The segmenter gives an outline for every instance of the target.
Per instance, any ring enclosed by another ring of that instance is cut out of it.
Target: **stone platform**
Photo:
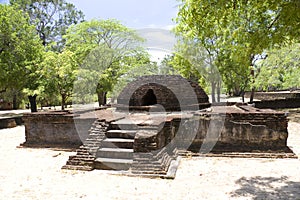
[[[23,124],[22,117],[23,115],[21,114],[7,113],[5,114],[1,114],[0,117],[0,129],[10,128],[17,127],[15,126],[19,125]]]
[[[72,148],[77,147],[76,155],[70,157],[63,169],[88,170],[99,169],[120,170],[132,175],[148,176],[171,178],[170,171],[176,172],[176,163],[179,155],[189,155],[239,157],[259,156],[264,157],[285,157],[294,158],[295,154],[288,148],[287,143],[288,134],[287,129],[287,113],[266,109],[259,109],[241,104],[231,106],[218,106],[196,111],[172,112],[134,112],[126,113],[117,111],[113,108],[101,110],[81,112],[77,114],[66,112],[55,112],[24,114],[26,141],[22,146],[31,147],[53,147]]]
[[[264,110],[245,105],[236,105],[232,106],[218,106],[207,109],[192,112],[171,112],[159,113],[137,112],[126,114],[109,110],[95,112],[98,118],[90,132],[89,137],[83,145],[77,151],[77,155],[71,157],[63,169],[80,169],[89,170],[96,169],[125,170],[132,175],[165,177],[169,177],[170,169],[176,172],[172,167],[172,163],[176,163],[178,155],[217,156],[229,157],[282,158],[297,158],[287,145],[287,120],[286,113],[265,109]],[[85,113],[81,117],[87,117],[90,113]]]

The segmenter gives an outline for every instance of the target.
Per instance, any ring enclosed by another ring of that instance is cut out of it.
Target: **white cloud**
[[[140,36],[146,39],[146,42],[145,47],[153,47],[163,49],[172,50],[176,41],[176,39],[173,33],[172,34],[169,30],[163,29],[145,28],[147,29],[141,29],[137,30]]]
[[[171,55],[171,51],[161,49],[160,51],[160,49],[152,48],[151,47],[147,49],[148,52],[151,56],[151,61],[156,62],[159,64],[160,64],[160,63],[167,55]]]
[[[162,28],[168,30],[172,30],[175,26],[173,23],[172,25],[168,25]]]

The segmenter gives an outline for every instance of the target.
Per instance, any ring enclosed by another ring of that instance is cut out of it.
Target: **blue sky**
[[[179,2],[176,0],[67,0],[67,2],[73,3],[79,10],[83,11],[86,20],[97,19],[106,19],[113,18],[121,21],[122,24],[130,28],[137,29],[143,29],[139,32],[147,41],[146,47],[150,47],[154,49],[150,50],[155,59],[164,57],[166,55],[166,51],[154,50],[156,48],[159,49],[164,49],[170,51],[175,43],[175,37],[169,32],[164,31],[169,30],[176,25],[173,20],[177,14]],[[10,0],[0,0],[0,3],[8,2]],[[152,30],[147,28],[154,28]]]
[[[94,19],[103,19],[114,18],[120,20],[122,24],[128,27],[136,29],[147,28],[154,28],[171,29],[175,24],[172,19],[176,17],[178,9],[177,9],[179,2],[176,0],[67,0],[67,2],[73,3],[78,9],[83,11],[85,15],[86,20]],[[9,2],[9,0],[0,0],[0,4],[1,3]]]
[[[140,29],[139,33],[147,40],[145,47],[147,47],[148,51],[151,55],[151,59],[154,61],[160,62],[163,58],[171,52],[175,43],[175,38],[170,32],[166,32],[165,29],[169,30],[176,25],[173,20],[177,14],[179,2],[176,0],[68,0],[68,2],[73,3],[79,10],[83,11],[86,20],[95,19],[104,19],[113,18],[121,21],[122,24],[130,28],[136,29]]]
[[[177,0],[67,0],[72,3],[79,9],[83,11],[87,20],[94,18],[99,19],[103,19],[114,18],[120,20],[124,25],[134,29],[149,28],[158,28],[169,29],[175,24],[172,20],[172,18],[175,18],[177,14],[177,7],[178,3]]]

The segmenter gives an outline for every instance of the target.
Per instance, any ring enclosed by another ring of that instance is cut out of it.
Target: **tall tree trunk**
[[[254,55],[251,55],[250,60],[250,64],[251,62],[250,67],[251,69],[250,74],[252,78],[252,84],[250,98],[250,102],[248,103],[253,103],[255,90],[254,84],[255,80],[254,67],[253,61],[254,57]]]
[[[221,96],[220,98],[221,94],[221,83],[222,82],[218,81],[217,86],[217,102],[220,102],[221,100]]]
[[[18,109],[17,99],[17,95],[15,93],[13,96],[13,108],[14,110]]]
[[[250,99],[249,103],[251,103],[252,105],[254,98],[255,90],[254,85],[251,90]]]
[[[98,99],[99,108],[101,105],[106,105],[107,103],[107,92],[106,92],[101,91],[97,93]]]
[[[29,98],[31,112],[37,112],[37,106],[36,99],[37,95],[33,95],[33,97],[31,94],[29,97],[28,95],[28,100]]]
[[[244,89],[242,89],[241,93],[242,99],[243,104],[245,101],[245,93]]]
[[[252,85],[251,89],[250,99],[249,103],[253,103],[255,90],[255,87]],[[253,79],[255,78],[254,75],[254,70],[252,65],[251,67],[251,73],[250,73],[252,78],[252,82],[253,85],[254,83],[255,80]]]
[[[64,111],[65,109],[66,95],[64,94],[62,94],[61,97],[62,98],[61,103],[61,110]]]
[[[216,83],[215,82],[211,82],[211,91],[212,103],[215,103],[216,101],[215,95],[216,87]]]

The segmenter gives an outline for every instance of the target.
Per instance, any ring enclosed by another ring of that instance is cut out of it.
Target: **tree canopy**
[[[202,45],[207,51],[215,57],[214,63],[222,74],[226,73],[240,79],[239,86],[243,90],[251,85],[252,80],[251,76],[255,55],[262,54],[264,50],[272,47],[277,44],[281,44],[290,41],[291,39],[299,37],[300,25],[300,2],[297,0],[279,1],[271,0],[246,1],[242,0],[235,0],[231,1],[225,0],[181,0],[178,16],[176,20],[178,23],[176,29],[177,34],[184,38],[188,38],[196,41]],[[237,86],[231,85],[230,81],[225,81],[229,90]]]
[[[75,59],[74,53],[70,51],[66,50],[61,53],[57,53],[49,51],[45,54],[45,58],[42,64],[43,66],[41,73],[43,77],[42,85],[44,86],[44,90],[48,93],[56,95],[58,93],[61,98],[61,109],[64,110],[66,102],[68,98],[72,97],[73,91],[73,85],[75,80],[77,79],[78,65]]]
[[[28,17],[24,13],[13,6],[6,5],[0,4],[0,87],[6,90],[13,91],[14,99],[14,104],[16,104],[16,96],[22,91],[24,87],[33,87],[33,81],[30,77],[31,73],[35,72],[41,59],[43,48],[33,26],[28,23]],[[14,105],[15,109],[18,105]]]
[[[52,50],[56,50],[61,51],[65,43],[63,36],[70,25],[79,23],[84,20],[84,16],[82,11],[76,9],[76,8],[73,4],[69,3],[65,0],[10,0],[10,4],[18,6],[22,10],[28,14],[30,18],[30,24],[34,25],[39,36],[44,46],[51,44]]]
[[[260,89],[265,91],[283,89],[291,89],[300,87],[300,43],[295,43],[297,44],[292,44],[288,46],[282,47],[275,47],[271,49],[266,52],[267,58],[261,61],[257,65],[258,75],[256,79],[255,86]]]
[[[144,51],[140,44],[144,41],[135,31],[130,29],[123,25],[117,20],[110,19],[108,20],[95,20],[87,21],[71,27],[69,28],[65,37],[67,41],[67,48],[75,53],[78,62],[81,66],[79,72],[81,84],[83,84],[84,80],[89,80],[89,86],[94,90],[91,84],[96,84],[96,91],[98,95],[98,101],[100,106],[106,104],[106,95],[108,91],[110,91],[119,78],[129,67],[128,61],[135,61],[127,57],[133,57],[138,55]],[[91,76],[93,81],[91,83]]]

